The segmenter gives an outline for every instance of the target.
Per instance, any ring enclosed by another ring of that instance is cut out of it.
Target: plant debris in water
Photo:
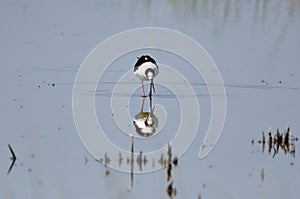
[[[174,172],[174,168],[178,166],[178,164],[179,160],[177,156],[173,156],[171,144],[168,144],[166,154],[162,153],[159,160],[156,162],[160,163],[161,167],[166,169],[166,178],[167,186],[166,191],[168,196],[171,198],[175,197],[177,194],[177,190],[175,186],[174,188],[174,180],[172,177],[172,173]],[[133,187],[133,182],[134,172],[133,170],[135,162],[137,164],[140,171],[142,171],[144,165],[145,167],[149,161],[145,154],[144,155],[142,150],[136,157],[135,159],[134,154],[134,143],[133,136],[131,136],[131,150],[130,157],[127,157],[127,162],[127,166],[129,163],[131,169],[130,176],[130,182],[128,190],[129,192]],[[104,165],[105,169],[105,175],[108,176],[110,175],[109,166],[111,160],[108,154],[106,153],[105,152],[104,157],[97,158],[96,161]],[[121,152],[119,152],[118,156],[118,160],[119,166],[121,166],[124,158],[126,158],[126,157],[123,157]],[[153,158],[152,163],[152,168],[155,163],[155,161]],[[87,158],[85,155],[85,164],[88,162]]]
[[[271,128],[269,128],[267,138],[263,130],[262,134],[262,138],[257,141],[258,144],[261,144],[262,149],[262,153],[264,153],[266,147],[267,147],[268,153],[271,154],[273,153],[272,157],[274,158],[279,152],[280,150],[284,151],[285,154],[289,154],[293,157],[295,157],[295,145],[298,140],[296,136],[292,134],[289,126],[282,131],[284,132],[282,132],[277,128],[275,133],[272,133]],[[254,146],[255,141],[253,138],[251,142]]]

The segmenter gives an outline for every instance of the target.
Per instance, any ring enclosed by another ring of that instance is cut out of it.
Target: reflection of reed
[[[172,178],[172,173],[174,169],[174,167],[178,166],[178,158],[177,156],[173,156],[171,144],[167,144],[166,149],[167,147],[166,153],[162,153],[159,158],[157,162],[159,163],[161,167],[159,168],[166,168],[166,178],[167,186],[166,191],[169,197],[172,198],[177,195],[177,190],[174,186],[174,181]],[[146,167],[149,161],[146,155],[141,151],[137,154],[134,153],[134,140],[132,134],[130,137],[130,144],[131,148],[130,151],[130,155],[127,159],[127,163],[130,167],[130,181],[128,191],[129,191],[133,188],[134,176],[134,166],[136,163],[140,172],[143,170],[143,167]],[[102,158],[96,159],[96,161],[104,165],[105,169],[105,175],[108,177],[110,173],[109,169],[109,165],[112,160],[111,159],[107,153],[106,152]],[[120,168],[122,166],[124,157],[123,157],[121,152],[119,152],[117,160]],[[150,164],[152,163],[152,168],[156,167],[155,166],[155,159],[153,158]]]
[[[131,181],[130,182],[129,190],[131,190],[133,186],[133,175],[134,167],[133,169],[134,165],[133,166],[134,162],[134,140],[132,135],[130,135],[131,143],[131,150],[130,165],[130,171],[131,169],[130,177]]]
[[[173,186],[173,182],[171,182],[168,186],[166,191],[167,191],[168,196],[171,198],[173,198],[173,195],[175,197],[177,193],[177,189],[174,187]]]
[[[167,181],[170,181],[172,176],[171,172],[172,170],[172,153],[171,146],[172,145],[168,144],[168,149],[167,153],[168,157],[167,164]]]
[[[167,182],[170,182],[167,188],[167,193],[170,198],[173,198],[174,195],[175,197],[177,193],[177,189],[174,187],[173,186],[173,181],[171,181],[172,179],[172,173],[173,165],[177,167],[178,159],[176,156],[174,158],[172,154],[172,149],[171,144],[168,144],[167,147]]]
[[[108,153],[105,153],[104,158],[103,158],[96,159],[96,161],[102,164],[104,164],[105,170],[106,177],[107,176],[109,176],[110,172],[109,173],[108,165],[109,165],[111,160],[110,159],[108,155],[106,154]]]
[[[261,177],[261,181],[264,182],[265,174],[264,168],[262,168],[261,171],[260,175]]]
[[[271,130],[272,129],[269,129],[268,136],[268,140],[267,145],[268,149],[268,153],[271,154],[272,150],[274,151],[273,154],[273,158],[278,154],[280,150],[284,151],[285,154],[289,153],[292,157],[295,157],[295,144],[297,140],[298,142],[298,138],[293,135],[291,135],[290,128],[290,127],[285,128],[282,134],[279,130],[280,129],[276,129],[276,132],[273,136]],[[262,153],[264,153],[266,142],[264,132],[262,132],[262,138],[259,140],[258,141],[259,144],[262,144]],[[254,143],[254,141],[251,142]]]

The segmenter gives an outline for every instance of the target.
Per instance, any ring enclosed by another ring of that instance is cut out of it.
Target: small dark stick
[[[133,186],[133,182],[134,178],[133,180],[134,168],[134,142],[133,135],[130,135],[131,145],[131,149],[130,164],[130,182],[129,189],[128,188],[129,192],[132,188]]]
[[[10,145],[9,143],[8,146],[12,156],[11,156],[10,160],[11,158],[12,162],[7,172],[7,175],[10,173],[15,163],[16,159],[17,159],[15,154],[11,146]]]

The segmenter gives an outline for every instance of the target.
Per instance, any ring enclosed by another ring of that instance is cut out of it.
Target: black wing
[[[139,66],[146,62],[151,62],[156,65],[157,65],[156,62],[151,56],[147,55],[142,55],[141,57],[137,57],[138,59],[134,67],[134,71],[136,71]]]

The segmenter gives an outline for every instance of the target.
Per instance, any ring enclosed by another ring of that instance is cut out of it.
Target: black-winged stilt
[[[155,88],[154,86],[153,79],[157,76],[159,72],[159,68],[156,62],[153,58],[148,55],[143,55],[140,57],[138,57],[138,59],[134,67],[134,73],[142,82],[143,97],[146,97],[144,89],[144,85],[143,82],[146,81],[150,81],[150,89],[149,96],[153,95],[152,94],[152,87],[155,93]]]

